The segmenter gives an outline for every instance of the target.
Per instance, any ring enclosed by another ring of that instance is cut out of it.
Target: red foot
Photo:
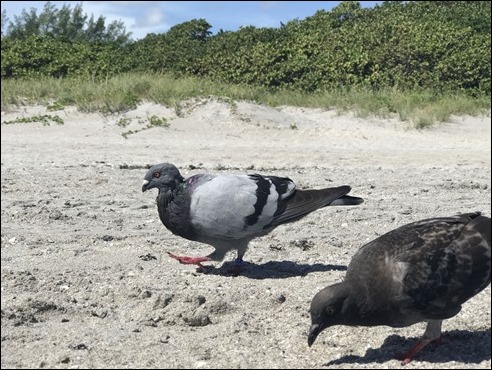
[[[411,362],[412,359],[425,347],[429,344],[434,342],[436,346],[440,344],[442,337],[442,336],[430,342],[426,342],[421,340],[419,341],[414,345],[406,352],[402,354],[397,354],[395,357],[396,359],[401,360],[401,365],[405,365]]]
[[[189,264],[198,265],[201,269],[205,270],[205,266],[204,266],[200,263],[203,262],[211,261],[211,259],[207,257],[195,257],[181,256],[177,256],[169,252],[167,252],[170,257],[177,260],[182,264]]]

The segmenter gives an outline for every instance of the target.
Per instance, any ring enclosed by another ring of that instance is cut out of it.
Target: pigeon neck
[[[365,297],[363,295],[357,285],[354,281],[346,280],[331,287],[337,293],[333,293],[338,297],[338,300],[341,304],[340,308],[339,323],[337,324],[348,325],[360,325],[360,313],[361,309],[364,304]]]
[[[159,195],[164,195],[169,193],[173,193],[174,194],[185,189],[186,187],[186,182],[184,181],[180,181],[177,179],[173,180],[175,181],[171,181],[161,184],[159,188]]]
[[[360,321],[362,316],[360,315],[361,309],[361,303],[357,295],[349,294],[343,305],[342,310],[343,317],[346,325],[361,325]]]
[[[347,321],[346,325],[359,326],[390,325],[389,324],[394,313],[391,308],[386,304],[375,304],[374,299],[371,299],[371,292],[364,285],[360,285],[353,281],[349,282],[350,288],[350,293],[344,303],[343,310],[344,316]]]
[[[160,188],[159,191],[157,199],[158,205],[163,205],[161,206],[166,207],[170,204],[169,203],[173,201],[174,197],[174,192],[172,189],[168,188]]]

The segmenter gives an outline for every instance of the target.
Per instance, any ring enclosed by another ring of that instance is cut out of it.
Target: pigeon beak
[[[147,180],[143,180],[142,191],[142,192],[146,192],[144,191],[148,190],[148,187],[147,187],[149,183],[149,181]]]
[[[314,324],[310,327],[308,337],[308,346],[311,347],[313,343],[314,343],[317,337],[322,330],[322,328],[321,326],[317,324]]]

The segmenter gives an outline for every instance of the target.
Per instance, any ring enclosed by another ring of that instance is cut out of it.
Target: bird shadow
[[[431,344],[418,353],[414,359],[416,361],[435,363],[441,363],[453,361],[464,363],[479,363],[491,359],[491,331],[489,329],[477,331],[456,330],[444,332],[440,344],[436,345]],[[416,337],[408,339],[395,334],[388,337],[384,342],[380,348],[375,349],[371,348],[367,350],[364,356],[348,355],[326,362],[323,366],[354,364],[382,363],[396,359],[396,355],[403,353],[416,343],[420,339]]]
[[[235,276],[240,275],[252,279],[280,279],[299,276],[305,276],[310,273],[316,272],[337,271],[343,271],[347,270],[347,266],[343,265],[336,265],[316,263],[317,264],[302,264],[290,261],[271,261],[261,264],[257,264],[249,262],[244,262],[241,266],[241,271],[237,274],[231,274],[230,271],[234,266],[234,262],[225,262],[220,268],[216,268],[213,266],[207,266],[206,273],[212,275]]]

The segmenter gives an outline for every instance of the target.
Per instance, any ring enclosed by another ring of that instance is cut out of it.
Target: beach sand
[[[1,368],[399,368],[401,363],[392,356],[407,349],[424,333],[424,322],[406,328],[334,326],[324,331],[310,349],[307,345],[310,300],[319,290],[342,279],[350,259],[361,246],[388,231],[420,219],[477,211],[491,217],[491,116],[459,117],[425,130],[411,129],[409,124],[395,119],[365,118],[319,109],[288,107],[275,108],[248,103],[206,98],[187,101],[180,111],[152,103],[139,104],[138,109],[115,115],[79,112],[72,107],[50,113],[42,106],[19,107],[2,114],[1,139],[1,282]],[[327,207],[252,241],[245,257],[245,269],[239,277],[223,275],[235,256],[231,252],[222,263],[211,264],[207,274],[169,258],[167,251],[180,255],[202,256],[211,253],[212,247],[175,237],[159,220],[155,204],[156,190],[142,193],[141,184],[149,165],[169,161],[178,167],[184,177],[203,172],[258,173],[290,177],[301,189],[351,185],[351,195],[365,198],[364,204],[354,207]],[[439,346],[428,348],[404,368],[491,368],[491,285],[464,305],[459,315],[444,321],[443,331],[448,334]],[[3,124],[18,118],[46,114],[63,118],[64,125],[32,123]],[[165,117],[169,126],[141,130],[152,116]],[[128,130],[141,131],[123,136]]]

